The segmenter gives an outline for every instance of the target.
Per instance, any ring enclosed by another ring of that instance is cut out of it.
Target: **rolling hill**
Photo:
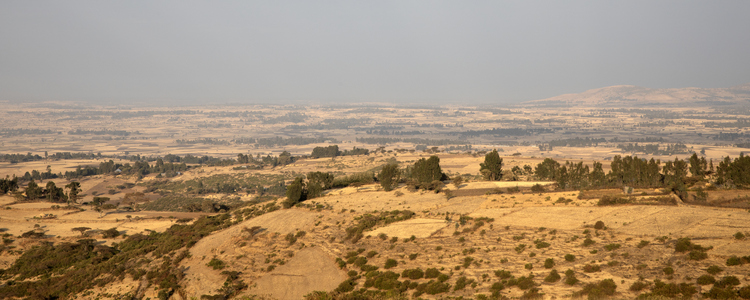
[[[629,85],[619,85],[593,89],[580,93],[565,94],[545,99],[529,101],[521,104],[525,106],[579,106],[584,107],[588,106],[605,107],[644,107],[657,106],[680,107],[690,106],[690,107],[750,105],[750,83],[728,88],[697,88],[693,87],[683,88],[655,89]]]

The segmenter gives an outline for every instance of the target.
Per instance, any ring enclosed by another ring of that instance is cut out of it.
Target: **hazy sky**
[[[656,88],[689,87],[727,87],[750,82],[750,1],[317,1],[4,1],[0,2],[0,101],[78,101],[112,103],[235,103],[324,102],[465,103],[504,103],[538,99],[612,85],[628,84]]]

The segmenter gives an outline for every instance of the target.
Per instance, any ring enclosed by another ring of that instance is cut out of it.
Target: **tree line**
[[[343,156],[358,155],[368,155],[370,150],[366,149],[360,148],[355,147],[351,150],[340,151],[338,145],[333,145],[325,147],[315,147],[311,153],[310,157],[314,158],[329,157]]]

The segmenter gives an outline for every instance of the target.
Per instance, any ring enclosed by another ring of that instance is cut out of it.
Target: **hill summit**
[[[593,89],[580,93],[565,94],[545,99],[529,101],[522,104],[529,106],[585,106],[608,107],[633,107],[666,106],[674,107],[679,106],[711,106],[744,105],[750,104],[750,83],[728,88],[698,88],[694,87],[680,88],[655,89],[630,85],[619,85]]]

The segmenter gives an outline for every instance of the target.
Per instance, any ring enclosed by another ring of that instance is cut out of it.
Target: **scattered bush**
[[[546,191],[546,189],[540,184],[534,184],[531,188],[531,192],[537,193],[541,193]]]
[[[666,267],[662,269],[663,273],[666,275],[673,275],[674,273],[674,269],[671,267]]]
[[[429,268],[427,269],[426,269],[424,274],[424,278],[429,279],[436,278],[441,275],[440,271],[436,268]]]
[[[594,226],[595,229],[600,230],[604,229],[605,227],[605,225],[603,221],[597,221]]]
[[[566,254],[564,258],[566,261],[570,262],[574,262],[576,258],[575,255],[571,254]]]
[[[642,281],[635,281],[629,288],[629,290],[632,291],[637,292],[642,290],[650,285],[649,283]]]
[[[586,284],[582,290],[574,293],[573,296],[575,297],[579,297],[587,294],[589,299],[599,299],[614,295],[617,287],[612,279],[604,279],[597,283],[592,283]]]
[[[732,286],[736,286],[740,284],[740,282],[738,278],[734,276],[725,276],[715,283],[715,286],[721,287],[722,288]]]
[[[739,257],[737,256],[731,256],[731,257],[727,259],[726,264],[727,266],[731,266],[742,265],[748,263],[750,263],[750,256]]]
[[[392,259],[387,259],[384,266],[385,269],[390,269],[397,266],[398,264],[398,262],[396,260]]]
[[[600,267],[601,266],[597,265],[586,264],[583,269],[585,271],[583,272],[590,273],[597,272],[601,271]]]
[[[211,267],[215,270],[219,270],[225,268],[226,266],[226,265],[223,261],[219,259],[214,257],[208,264],[207,262],[207,266]]]
[[[498,277],[501,279],[505,279],[512,278],[513,276],[511,273],[511,272],[504,270],[498,270],[494,272],[496,274],[494,275]]]
[[[651,292],[640,295],[639,298],[647,299],[658,298],[672,298],[691,299],[693,295],[697,293],[697,288],[691,284],[685,283],[665,283],[658,279],[654,280],[654,286],[652,287]]]
[[[115,228],[111,228],[102,232],[102,238],[108,239],[111,238],[115,238],[119,236],[120,235],[119,231]]]
[[[351,279],[347,279],[342,282],[339,285],[334,291],[340,293],[344,293],[352,291],[357,284],[357,282]]]
[[[558,281],[562,278],[561,277],[556,270],[552,269],[549,274],[544,280],[546,282],[553,283]]]
[[[555,264],[554,259],[550,258],[547,258],[544,263],[544,267],[548,269],[553,268]]]
[[[701,285],[705,285],[714,284],[716,281],[714,277],[710,275],[706,274],[707,275],[703,275],[697,278],[697,284]]]
[[[715,275],[723,271],[724,270],[720,267],[716,265],[712,265],[707,268],[706,272],[712,275]]]
[[[612,243],[612,244],[605,245],[604,248],[609,251],[613,251],[620,248],[621,246],[620,244],[616,244]]]
[[[691,250],[704,251],[710,250],[713,247],[710,247],[706,248],[696,244],[693,244],[690,239],[691,238],[679,238],[676,243],[675,246],[675,252],[681,253],[691,251]]]
[[[535,245],[537,249],[540,249],[545,248],[550,246],[550,244],[544,241],[535,241]]]
[[[472,279],[467,279],[467,277],[463,276],[461,277],[459,277],[456,282],[454,287],[454,291],[462,290],[463,289],[468,285],[472,284],[475,281]]]
[[[407,269],[402,272],[401,276],[405,278],[408,278],[413,280],[420,279],[424,277],[424,271],[419,268],[415,268],[417,269]]]
[[[689,253],[688,258],[691,260],[702,260],[708,258],[708,256],[706,252],[697,250],[694,250]]]
[[[631,202],[630,200],[626,198],[613,196],[606,195],[601,197],[597,204],[597,205],[602,206],[612,205],[623,204],[627,204]]]

